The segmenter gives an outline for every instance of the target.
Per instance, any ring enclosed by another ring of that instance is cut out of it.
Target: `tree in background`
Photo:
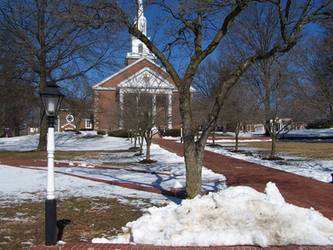
[[[193,99],[193,119],[194,127],[202,128],[206,126],[208,121],[207,116],[207,110],[210,110],[214,104],[219,86],[220,82],[229,74],[228,69],[226,65],[220,65],[221,62],[216,60],[208,60],[199,67],[193,82],[193,87],[197,90]],[[211,133],[212,137],[212,146],[216,145],[215,140],[216,128],[217,127],[213,128]],[[217,120],[217,125],[222,123],[220,116]]]
[[[258,104],[257,100],[251,92],[249,86],[243,83],[239,83],[234,86],[226,100],[221,112],[222,114],[222,120],[225,127],[230,131],[235,132],[235,151],[237,152],[239,148],[239,135],[244,122],[251,121],[255,121],[258,116]]]
[[[36,89],[43,89],[49,83],[65,83],[65,81],[76,79],[107,60],[112,59],[109,48],[111,44],[112,36],[117,32],[111,25],[107,35],[103,32],[94,30],[84,26],[78,26],[74,24],[69,14],[75,9],[75,1],[63,1],[55,0],[51,1],[43,0],[9,0],[1,4],[0,11],[0,23],[1,29],[5,31],[11,39],[11,43],[8,46],[11,52],[19,55],[20,61],[20,66],[27,70],[19,77],[30,84],[33,83]],[[38,150],[45,150],[46,146],[46,135],[47,129],[46,118],[41,106],[40,117],[40,136]]]
[[[75,81],[74,81],[64,90],[66,98],[64,101],[65,104],[62,106],[67,106],[67,107],[75,118],[74,121],[76,133],[80,133],[80,127],[82,119],[87,118],[92,120],[93,108],[93,97],[92,90],[88,82],[89,81],[85,77],[81,77]]]
[[[249,66],[247,71],[242,77],[242,82],[247,85],[251,93],[256,98],[257,116],[265,124],[266,132],[272,139],[271,153],[269,158],[274,159],[276,152],[276,141],[279,134],[285,131],[289,124],[282,125],[280,118],[286,114],[287,106],[292,96],[292,88],[295,77],[292,71],[291,60],[288,55],[276,53],[265,60],[259,60],[254,62]],[[271,5],[259,5],[257,6],[251,6],[252,11],[247,13],[236,22],[235,28],[231,33],[229,45],[237,49],[230,49],[229,59],[235,63],[247,57],[248,51],[254,50],[259,51],[266,51],[273,47],[279,42],[281,38],[279,33],[280,29],[279,24],[282,21],[278,18],[281,13],[275,12],[275,6]]]
[[[297,61],[297,65],[299,69],[298,87],[296,91],[300,100],[307,108],[307,112],[311,116],[307,118],[312,120],[317,119],[327,120],[326,125],[333,124],[333,47],[333,19],[331,14],[330,19],[326,20],[322,23],[323,30],[323,38],[319,40],[310,39],[304,44],[298,48],[298,54],[296,55]]]
[[[9,46],[12,41],[6,32],[1,32],[0,37],[3,42],[0,46],[0,124],[0,136],[2,136],[5,129],[9,129],[12,136],[16,136],[20,135],[21,131],[25,129],[29,126],[38,127],[38,123],[35,119],[39,102],[38,98],[35,93],[35,90],[32,84],[20,79],[22,74],[24,73],[24,69],[20,63],[19,55],[11,52]]]
[[[123,95],[123,99],[120,104],[120,115],[121,123],[120,125],[132,134],[132,136],[140,138],[139,140],[140,148],[140,154],[142,154],[143,148],[143,140],[146,144],[146,155],[145,163],[150,163],[154,162],[150,156],[150,148],[154,134],[158,133],[158,128],[166,127],[167,106],[167,96],[161,92],[160,84],[160,80],[148,74],[142,75],[144,76],[132,79],[132,82],[128,83],[126,88],[120,89]]]

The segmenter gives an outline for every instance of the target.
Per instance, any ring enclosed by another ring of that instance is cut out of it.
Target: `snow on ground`
[[[161,195],[141,191],[137,190],[124,188],[116,186],[59,174],[55,174],[56,198],[59,199],[64,199],[70,197],[94,197],[117,198],[119,202],[135,204],[146,203],[142,200],[148,200],[154,204],[166,204],[172,197],[165,197]],[[18,203],[28,201],[44,201],[46,194],[46,190],[47,172],[12,167],[0,165],[0,206],[10,206],[11,203]],[[179,202],[175,197],[174,201]],[[135,198],[134,200],[129,198]]]
[[[293,130],[286,134],[286,137],[303,137],[301,138],[308,137],[318,137],[316,138],[325,137],[333,137],[333,128],[328,128],[330,129],[315,129],[297,130]]]
[[[179,189],[185,187],[185,167],[183,158],[167,151],[154,144],[151,147],[151,158],[158,160],[156,163],[144,165],[137,163],[143,158],[136,156],[134,152],[105,153],[98,159],[92,159],[76,162],[79,166],[75,167],[73,162],[69,163],[73,166],[67,167],[56,168],[57,171],[111,181],[131,183],[149,187],[154,187],[169,190],[173,188]],[[83,179],[55,173],[56,194],[58,198],[64,198],[74,196],[93,197],[91,196],[108,197],[116,197],[119,199],[133,198],[148,199],[153,203],[166,203],[171,199],[179,203],[179,200],[171,197],[135,190]],[[0,204],[5,203],[29,199],[34,200],[41,200],[45,199],[45,192],[47,176],[47,172],[27,169],[16,168],[0,165]],[[86,132],[80,135],[69,132],[65,133],[56,133],[56,150],[68,151],[69,150],[117,150],[121,149],[126,150],[132,146],[128,139],[103,136],[99,136]],[[0,150],[14,150],[23,151],[36,149],[38,141],[38,136],[26,136],[7,138],[0,138]],[[225,178],[222,174],[217,174],[208,169],[203,168],[203,190],[219,190],[225,188]],[[127,165],[115,166],[121,170],[100,169],[91,168],[92,165],[100,165],[104,162],[115,162],[130,163]],[[128,171],[125,169],[153,171],[157,174]],[[35,169],[42,169],[38,167],[31,167]]]
[[[264,166],[281,170],[288,172],[294,173],[299,175],[311,178],[328,183],[332,181],[331,174],[333,171],[333,160],[306,160],[306,161],[301,158],[299,160],[295,160],[296,156],[292,156],[293,161],[279,160],[275,161],[265,160],[261,159],[260,156],[255,153],[255,151],[252,151],[253,155],[251,156],[238,153],[231,152],[224,148],[215,148],[207,146],[206,150],[232,157],[254,163]],[[287,160],[288,155],[280,155]],[[223,144],[224,141],[217,141],[218,144]],[[250,151],[252,150],[246,149]]]
[[[55,150],[66,151],[98,150],[115,150],[128,149],[129,143],[125,140],[119,140],[119,138],[103,136],[98,136],[95,131],[90,132],[88,131],[82,131],[82,134],[76,134],[73,132],[55,133]],[[22,136],[7,138],[0,138],[0,150],[21,151],[30,151],[36,149],[38,144],[39,135],[34,135],[30,136]]]
[[[255,163],[261,165],[297,174],[303,176],[311,178],[328,183],[332,181],[331,175],[333,172],[333,160],[310,160],[294,156],[296,155],[290,156],[286,154],[281,155],[281,157],[287,160],[269,161],[271,160],[262,160],[258,154],[256,154],[256,151],[250,148],[244,149],[252,152],[252,156],[231,152],[224,148],[215,148],[207,146],[206,149],[207,150],[247,161]],[[323,137],[333,137],[333,128],[329,129],[318,129],[300,130],[290,131],[287,136],[294,137],[300,137],[304,138],[309,137],[314,137],[318,138]],[[216,140],[216,143],[222,145],[222,146],[226,145],[230,147],[230,144],[224,144],[230,142],[230,140],[219,139],[221,140]],[[253,141],[251,142],[258,141],[258,139],[254,140],[243,140],[238,143]],[[242,136],[250,137],[250,133]],[[292,161],[288,161],[288,158],[292,158]],[[320,141],[320,139],[315,139],[316,142]],[[325,142],[329,142],[328,140],[324,140]]]
[[[257,245],[264,247],[271,245],[305,244],[310,245],[326,245],[333,244],[333,222],[323,216],[315,210],[302,208],[286,203],[275,184],[269,182],[266,187],[265,194],[245,186],[234,187],[215,193],[211,193],[205,196],[198,196],[192,200],[184,200],[180,205],[172,204],[161,208],[153,207],[144,215],[137,220],[129,223],[123,228],[123,233],[109,239],[105,238],[94,238],[93,243],[136,243],[175,246],[247,245]]]
[[[56,195],[59,199],[74,196],[90,197],[94,196],[107,197],[115,197],[121,201],[128,202],[128,198],[134,198],[138,205],[146,199],[155,204],[169,204],[162,208],[151,207],[145,215],[136,221],[130,222],[124,228],[124,233],[114,237],[94,239],[94,242],[116,242],[139,243],[166,245],[230,245],[253,244],[261,246],[295,244],[309,244],[322,245],[333,244],[333,222],[324,217],[318,212],[312,209],[305,209],[286,203],[276,187],[274,183],[268,183],[264,194],[247,187],[233,187],[225,189],[223,182],[217,185],[216,180],[223,181],[224,177],[205,169],[203,173],[203,182],[206,189],[219,189],[221,191],[204,196],[199,196],[192,200],[183,200],[181,205],[179,200],[156,194],[134,190],[77,178],[56,173]],[[158,163],[151,165],[135,165],[121,166],[121,168],[129,168],[162,172],[170,175],[146,174],[117,170],[108,171],[99,169],[89,168],[90,164],[99,164],[106,161],[131,162],[141,160],[132,153],[105,153],[101,159],[81,162],[81,166],[56,169],[66,172],[111,180],[119,180],[166,188],[173,188],[185,187],[185,167],[182,158],[153,145],[152,150],[152,159],[157,159]],[[23,169],[0,165],[0,206],[6,206],[24,199],[41,200],[45,199],[46,171]],[[127,149],[132,145],[125,139],[91,135],[87,134],[77,135],[72,133],[56,133],[56,150],[106,150]],[[0,150],[34,150],[37,146],[38,136],[24,136],[11,138],[0,138]],[[313,168],[304,168],[304,172],[312,173]]]
[[[242,150],[250,151],[253,155],[251,156],[239,153],[231,152],[225,148],[219,148],[206,146],[206,150],[232,157],[265,166],[293,173],[318,180],[327,183],[332,181],[331,175],[333,172],[333,160],[311,160],[293,155],[292,156],[285,154],[279,155],[286,160],[269,161],[271,160],[262,160],[259,154],[257,154],[255,150],[250,148],[242,148]],[[318,138],[313,141],[320,143],[320,141],[325,142],[333,142],[333,140],[321,140],[320,137],[333,137],[333,128],[328,129],[317,129],[297,130],[293,130],[288,133],[288,137],[298,138],[302,138],[302,141],[309,141],[304,138],[309,137]],[[246,142],[267,141],[271,141],[270,139],[264,138],[260,139],[261,134],[240,133],[239,137],[248,138],[239,141],[239,145]],[[226,146],[230,148],[232,142],[236,141],[230,138],[224,139],[219,138],[214,142],[222,146]],[[181,141],[179,137],[174,137],[173,140]],[[231,136],[235,136],[232,132],[227,134]],[[212,139],[207,142],[212,144]],[[257,139],[252,139],[249,137],[254,137]],[[288,161],[289,157],[292,161]],[[167,138],[171,140],[171,137]]]

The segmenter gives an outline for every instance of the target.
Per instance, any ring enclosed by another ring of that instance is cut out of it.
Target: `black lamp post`
[[[45,245],[56,245],[57,241],[57,237],[56,230],[57,226],[56,213],[56,205],[54,181],[54,152],[55,150],[54,133],[55,120],[63,98],[65,96],[58,90],[59,86],[55,84],[49,84],[39,92],[48,120],[47,148],[48,158],[48,170],[47,193],[45,203]]]

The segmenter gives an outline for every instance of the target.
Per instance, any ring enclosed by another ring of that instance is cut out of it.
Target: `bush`
[[[119,137],[126,138],[128,137],[128,133],[127,130],[117,130],[113,131],[108,131],[108,136]]]
[[[161,132],[162,136],[166,136],[177,137],[181,136],[181,132],[180,129],[169,129],[165,130],[162,134]]]
[[[319,120],[312,122],[307,125],[307,129],[318,129],[329,128],[333,127],[333,120],[326,119],[323,119]]]
[[[98,130],[97,133],[99,135],[105,135],[106,133],[106,131],[102,130]]]

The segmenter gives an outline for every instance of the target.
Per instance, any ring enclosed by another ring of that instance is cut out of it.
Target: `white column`
[[[168,95],[167,104],[167,124],[166,124],[168,129],[172,129],[172,94],[170,94]]]
[[[153,127],[155,126],[156,118],[156,95],[154,94],[152,98],[152,117]]]
[[[120,110],[119,125],[119,129],[123,129],[124,124],[123,123],[123,111],[124,99],[124,95],[122,90],[120,88],[119,92],[119,96]]]
[[[54,129],[53,127],[49,127],[48,129],[47,140],[47,144],[48,164],[48,170],[47,189],[47,199],[50,200],[55,199],[55,191],[54,172],[54,153],[55,149],[54,134]]]

